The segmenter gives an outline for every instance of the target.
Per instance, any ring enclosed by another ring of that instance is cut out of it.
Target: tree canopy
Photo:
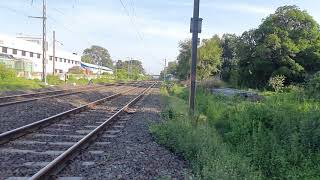
[[[91,47],[84,50],[83,55],[81,59],[84,62],[99,65],[105,66],[111,68],[113,67],[113,63],[110,55],[107,49],[100,46],[95,45],[91,46]]]
[[[197,72],[199,79],[203,80],[208,78],[211,76],[215,75],[219,70],[221,65],[221,61],[222,51],[220,38],[216,35],[209,39],[204,39],[202,43],[202,45],[199,49],[199,58],[197,68]]]
[[[179,48],[180,48],[178,57],[177,58],[178,63],[177,68],[177,77],[182,80],[187,80],[190,74],[190,70],[191,54],[191,50],[192,44],[191,46],[191,41],[192,40],[188,39],[187,40],[179,42]]]
[[[238,45],[239,49],[240,62],[241,82],[247,86],[254,87],[261,87],[265,86],[270,78],[277,75],[285,75],[287,83],[298,82],[302,82],[308,73],[313,73],[320,70],[320,41],[319,24],[305,11],[301,11],[297,6],[284,6],[277,9],[275,13],[267,17],[257,29],[243,33],[240,44]]]

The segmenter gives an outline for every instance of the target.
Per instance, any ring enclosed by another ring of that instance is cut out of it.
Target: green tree
[[[173,77],[177,77],[177,62],[175,61],[171,61],[173,62],[169,62],[168,65],[165,70],[161,71],[160,75],[160,79],[164,79],[164,74],[166,73],[167,75],[171,74]]]
[[[125,73],[126,77],[125,77],[127,80],[128,76],[128,72],[130,69],[130,73],[129,74],[131,79],[136,80],[143,79],[141,78],[145,76],[145,71],[143,67],[142,62],[139,60],[134,60],[126,61],[118,60],[116,64],[117,71],[119,72],[121,77],[123,77]]]
[[[189,39],[179,42],[179,48],[180,48],[178,57],[177,58],[178,63],[177,66],[177,76],[180,80],[184,80],[188,79],[188,78],[190,74],[190,70],[191,54],[191,48],[192,46],[191,41],[192,40]]]
[[[237,51],[239,38],[237,35],[233,34],[224,34],[221,39],[221,46],[223,50],[222,56],[221,75],[222,80],[223,80],[230,83],[234,85],[237,85],[238,77],[238,63],[239,59],[237,55]]]
[[[198,78],[202,80],[206,79],[215,74],[218,72],[221,65],[221,61],[222,51],[220,39],[217,35],[216,35],[209,39],[204,39],[202,43],[202,45],[199,49],[199,57],[198,62],[197,69]]]
[[[278,75],[284,75],[286,77],[286,83],[298,82],[302,82],[306,74],[315,72],[320,70],[320,41],[319,24],[305,11],[301,11],[297,6],[284,6],[277,9],[275,13],[267,17],[261,24],[258,29],[246,32],[241,37],[241,43],[239,44],[240,60],[239,64],[242,84],[251,87],[265,87],[270,77]]]
[[[105,66],[111,68],[113,67],[113,65],[111,57],[107,49],[100,46],[95,45],[91,46],[91,47],[84,50],[82,58],[81,57],[82,62],[90,63]]]

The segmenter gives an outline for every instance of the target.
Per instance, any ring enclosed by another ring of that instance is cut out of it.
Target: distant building
[[[26,36],[12,37],[5,35],[0,34],[0,53],[3,54],[12,55],[16,59],[24,60],[32,63],[32,71],[33,76],[38,76],[42,74],[42,50],[41,39],[37,38],[34,38]],[[55,73],[66,73],[71,68],[75,66],[81,66],[81,56],[66,51],[58,50],[57,48],[55,55]],[[53,50],[50,46],[47,51],[46,66],[46,74],[52,74],[53,70]]]
[[[94,74],[102,74],[104,73],[113,74],[113,70],[107,67],[101,66],[96,65],[87,63],[81,62],[81,67],[86,70],[86,73],[89,74],[90,72]]]

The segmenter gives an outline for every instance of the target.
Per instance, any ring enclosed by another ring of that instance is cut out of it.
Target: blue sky
[[[114,60],[130,57],[141,58],[148,73],[158,74],[163,67],[165,58],[169,60],[174,60],[178,53],[178,41],[191,37],[189,30],[189,24],[192,13],[193,0],[122,0],[127,8],[127,12],[122,6],[119,0],[47,0],[48,4],[48,37],[51,44],[52,30],[56,30],[57,39],[65,45],[59,48],[80,53],[86,48],[94,44],[100,45],[107,48]],[[215,34],[232,33],[241,34],[243,31],[257,27],[263,18],[275,11],[276,8],[283,5],[298,5],[301,9],[306,10],[320,23],[320,1],[316,0],[232,0],[201,0],[201,16],[204,20],[203,25],[203,33],[199,36],[202,38],[208,38]],[[41,4],[42,0],[35,0],[31,6],[31,0],[2,0],[0,3],[0,20],[2,25],[0,29],[0,33],[14,35],[18,33],[22,33],[30,35],[41,35],[41,20],[33,19],[28,18],[29,15],[36,16],[41,16]]]

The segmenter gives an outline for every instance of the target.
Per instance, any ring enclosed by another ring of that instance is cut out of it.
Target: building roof
[[[81,62],[81,67],[88,68],[97,69],[101,69],[107,71],[114,71],[112,69],[107,67],[95,65],[93,64]]]

